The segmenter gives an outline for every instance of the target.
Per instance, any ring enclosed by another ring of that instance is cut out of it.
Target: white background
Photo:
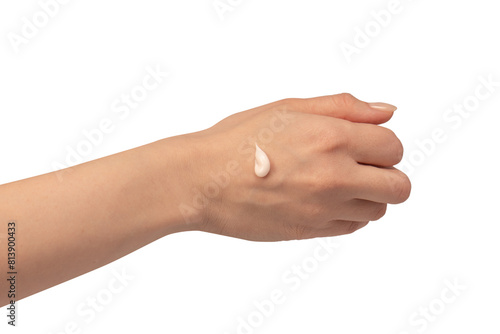
[[[69,1],[16,51],[8,36],[21,35],[25,17],[31,21],[42,10],[38,1],[2,1],[0,5],[0,184],[52,171],[53,161],[64,162],[68,149],[85,139],[81,131],[95,129],[103,118],[112,118],[115,128],[83,160],[88,161],[173,135],[200,130],[233,113],[287,97],[311,97],[348,91],[363,100],[388,102],[400,107],[387,126],[397,133],[405,145],[405,159],[413,162],[411,198],[405,204],[390,207],[385,217],[350,236],[335,239],[341,246],[319,263],[312,259],[319,240],[267,243],[257,243],[195,232],[168,236],[116,262],[20,301],[17,333],[279,333],[499,333],[500,302],[498,190],[500,186],[498,167],[500,87],[477,105],[466,119],[444,120],[448,109],[473,99],[481,77],[500,81],[498,3],[490,0],[460,1],[403,0],[388,24],[378,30],[371,12],[388,9],[390,1],[258,0],[231,1],[233,10],[220,17],[210,0],[172,1],[143,0]],[[148,66],[168,71],[170,76],[124,119],[120,119],[110,105],[141,82]],[[91,320],[76,311],[91,297],[104,296],[114,271],[125,271],[134,278]],[[358,29],[372,28],[369,44],[348,60],[341,51],[342,42],[353,44]],[[269,298],[275,288],[283,292],[286,299],[269,314],[260,317],[254,303]],[[310,272],[298,289],[284,279],[293,265],[304,265]],[[445,133],[446,140],[423,153],[415,141],[428,140],[437,127]],[[448,280],[466,287],[447,304],[440,298]],[[6,323],[6,308],[1,309],[0,333],[13,332]],[[431,306],[432,322],[417,314]],[[251,317],[255,326],[237,329]],[[64,330],[74,322],[78,331]]]

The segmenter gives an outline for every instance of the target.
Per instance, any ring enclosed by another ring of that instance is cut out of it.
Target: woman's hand
[[[181,137],[191,153],[191,163],[186,166],[190,179],[196,185],[178,206],[186,222],[194,229],[256,241],[271,241],[331,236],[351,233],[386,214],[387,203],[395,204],[403,202],[409,197],[411,186],[408,177],[392,166],[402,161],[403,147],[392,131],[377,125],[390,119],[395,108],[389,105],[364,103],[347,93],[310,99],[288,99],[232,115],[209,129]],[[255,143],[269,155],[271,166],[269,174],[262,179],[254,174]]]
[[[410,190],[409,178],[391,166],[402,160],[402,145],[391,131],[376,125],[390,120],[394,108],[386,105],[369,105],[347,94],[310,99],[288,99],[233,115],[204,131],[166,139],[62,170],[6,184],[0,186],[0,220],[22,227],[21,246],[24,260],[16,264],[16,270],[23,279],[22,289],[15,293],[18,300],[109,263],[165,235],[190,230],[198,230],[252,240],[266,241],[309,238],[350,233],[383,216],[388,203],[400,203],[408,198]],[[270,158],[271,168],[267,177],[257,177],[254,171],[255,144],[259,145]],[[10,302],[6,294],[0,296],[0,307]],[[0,290],[7,291],[9,283],[0,280]],[[0,253],[0,262],[7,263],[7,253]]]

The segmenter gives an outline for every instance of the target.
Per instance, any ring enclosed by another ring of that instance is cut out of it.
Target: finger
[[[364,165],[358,165],[358,168],[353,168],[352,174],[354,180],[353,189],[354,198],[362,199],[375,202],[383,203],[398,204],[407,200],[411,191],[411,184],[409,178],[402,172],[392,167],[386,168]]]
[[[351,128],[349,145],[350,155],[356,162],[366,164],[386,167],[390,167],[397,164],[402,160],[403,154],[403,147],[400,141],[392,131],[386,128],[369,124],[355,123]]]
[[[316,114],[340,118],[353,122],[363,123],[380,124],[387,122],[392,116],[397,107],[384,103],[368,103],[360,100],[348,93],[343,93],[341,94],[325,96],[300,100],[299,105],[302,105],[303,109],[299,111]]]
[[[336,220],[328,222],[329,226],[319,230],[316,230],[313,237],[326,237],[343,235],[350,234],[366,226],[370,222],[366,221],[353,221]]]
[[[335,219],[350,221],[374,221],[378,220],[384,216],[386,212],[387,208],[387,204],[360,199],[352,199],[345,203],[340,207],[336,209],[333,213],[335,215]]]

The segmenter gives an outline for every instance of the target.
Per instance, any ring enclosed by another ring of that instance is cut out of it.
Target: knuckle
[[[336,120],[333,125],[332,123],[328,126],[324,126],[321,134],[319,134],[319,138],[326,147],[329,150],[342,148],[347,146],[349,142],[349,134],[352,130],[352,123],[349,122]]]
[[[407,175],[406,175],[403,173],[401,173],[403,178],[403,184],[402,188],[400,192],[400,199],[402,202],[406,201],[409,197],[411,193],[411,182]]]
[[[381,219],[385,214],[387,210],[387,204],[379,204],[375,206],[373,211],[372,218],[371,220],[374,221]]]
[[[305,185],[307,186],[308,192],[312,198],[320,199],[325,197],[325,195],[329,193],[334,186],[334,182],[331,181],[332,177],[326,172],[322,170],[314,173],[307,180]],[[316,217],[322,213],[321,207],[316,207],[312,205],[301,206],[305,213],[310,217]]]
[[[318,175],[316,182],[316,190],[318,190],[324,195],[331,196],[332,193],[341,194],[347,193],[349,191],[350,185],[349,179],[347,175],[342,174],[341,172],[334,168],[335,169],[324,169],[324,172]]]
[[[379,127],[385,131],[385,135],[388,149],[392,157],[394,157],[394,164],[401,162],[404,152],[404,148],[401,142],[397,136],[393,131],[389,129],[384,127]]]
[[[341,121],[343,122],[338,122],[339,126],[338,127],[337,134],[335,138],[335,147],[338,148],[345,147],[343,148],[351,149],[352,144],[354,139],[353,136],[355,124],[347,121]]]
[[[349,122],[350,121],[341,120],[337,119],[336,126],[338,128],[337,133],[339,134],[344,138],[350,133],[353,131],[354,131],[355,123]]]
[[[352,106],[357,100],[352,94],[344,92],[345,93],[338,94],[337,97],[342,104],[346,106]]]
[[[286,99],[279,100],[278,103],[281,107],[283,107],[287,109],[290,109],[299,104],[303,99],[297,98],[284,98]]]
[[[304,134],[303,139],[307,138],[306,140],[308,145],[315,148],[320,152],[329,152],[336,149],[347,146],[347,136],[344,135],[346,126],[327,123],[331,126],[324,124],[316,124],[316,126],[310,128],[303,133]]]
[[[387,129],[389,135],[393,154],[395,158],[395,164],[400,162],[402,160],[404,152],[404,148],[401,141],[393,131],[389,129]]]
[[[404,148],[400,140],[398,138],[395,145],[396,146],[394,155],[395,153],[396,160],[395,158],[396,163],[398,163],[402,161],[404,153]]]
[[[399,176],[392,179],[391,184],[392,190],[395,196],[395,204],[397,203],[401,203],[405,201],[409,198],[411,191],[411,183],[407,175],[397,170],[397,175]]]
[[[362,222],[352,221],[348,223],[345,230],[344,229],[344,234],[351,234],[363,227],[369,222]]]
[[[322,214],[324,210],[324,207],[320,205],[316,205],[315,203],[312,203],[308,204],[304,204],[301,208],[304,221],[314,221],[318,219]],[[315,182],[314,186],[320,189],[322,188],[320,184]]]
[[[345,232],[345,234],[351,234],[357,230],[359,225],[358,222],[351,221],[353,222],[348,223]]]

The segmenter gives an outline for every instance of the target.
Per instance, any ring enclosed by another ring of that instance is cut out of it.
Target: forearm
[[[179,173],[185,170],[182,148],[176,143],[183,140],[176,137],[140,147],[70,168],[66,170],[42,175],[0,186],[0,217],[2,234],[7,234],[7,222],[16,220],[17,232],[17,254],[23,254],[16,264],[20,285],[15,299],[20,299],[75,277],[109,263],[161,237],[187,228],[178,209],[178,197],[184,192]],[[3,276],[7,270],[7,245],[3,241],[0,257]],[[6,294],[1,293],[0,305],[7,305]],[[1,291],[6,291],[6,279],[1,279]]]

